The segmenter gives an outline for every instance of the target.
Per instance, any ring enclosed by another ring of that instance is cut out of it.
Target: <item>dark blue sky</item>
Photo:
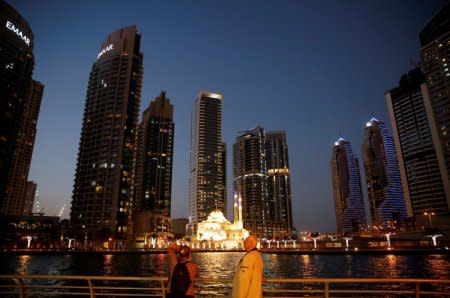
[[[135,24],[142,35],[141,49],[144,54],[144,75],[141,111],[164,89],[174,105],[175,137],[172,216],[187,217],[190,116],[193,101],[201,89],[223,93],[223,138],[228,148],[228,196],[231,201],[232,145],[238,132],[259,125],[268,130],[286,130],[290,156],[293,215],[298,230],[336,231],[329,165],[333,143],[340,135],[350,141],[359,160],[364,124],[374,116],[389,123],[383,93],[397,85],[401,75],[413,67],[409,60],[419,61],[418,31],[446,1],[429,0],[415,1],[148,1],[110,1],[8,0],[29,23],[34,33],[36,63],[33,77],[45,85],[32,164],[29,178],[37,182],[41,204],[48,215],[56,215],[65,203],[65,218],[69,212],[88,77],[102,42],[108,34],[119,28]]]

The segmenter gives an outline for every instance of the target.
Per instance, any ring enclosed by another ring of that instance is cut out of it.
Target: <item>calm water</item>
[[[449,278],[450,266],[450,255],[441,255],[437,254],[429,255],[301,255],[263,254],[264,266],[264,276],[269,277],[290,277],[294,278],[309,277],[393,277],[426,278]],[[0,274],[49,274],[72,275],[131,275],[136,276],[167,275],[168,262],[166,254],[97,255],[93,254],[55,255],[18,255],[0,254]],[[213,252],[209,253],[197,253],[193,255],[193,261],[199,265],[201,276],[227,279],[231,279],[234,271],[234,266],[244,254],[235,252]],[[220,285],[225,293],[229,292],[230,284]]]
[[[450,255],[431,254],[427,255],[296,255],[274,254],[262,254],[264,262],[264,276],[269,277],[401,277],[434,278],[449,278],[450,266]],[[103,255],[91,254],[57,255],[20,255],[0,254],[0,274],[46,274],[79,275],[166,275],[168,266],[166,254],[139,254],[121,255],[107,254]],[[195,253],[192,260],[199,265],[202,276],[222,278],[232,278],[234,267],[244,253],[235,252],[213,252],[209,253]]]

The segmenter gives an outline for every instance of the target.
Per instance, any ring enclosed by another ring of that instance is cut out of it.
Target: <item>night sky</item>
[[[88,77],[103,40],[114,30],[134,24],[142,35],[141,51],[144,55],[144,73],[141,112],[164,89],[174,106],[175,138],[174,151],[172,217],[187,217],[189,182],[188,167],[189,159],[191,106],[200,89],[223,93],[223,139],[227,144],[228,201],[231,208],[232,184],[232,145],[239,132],[259,125],[268,130],[286,130],[289,149],[294,223],[298,230],[331,232],[336,230],[332,189],[329,165],[333,143],[341,136],[350,141],[360,162],[363,187],[365,183],[360,151],[365,123],[374,116],[390,125],[383,93],[397,85],[401,75],[413,67],[411,60],[418,62],[420,48],[418,33],[423,26],[447,1],[409,1],[190,1],[81,1],[39,0],[9,1],[30,24],[34,33],[35,57],[34,79],[42,82],[45,87],[38,124],[38,130],[29,178],[37,183],[41,205],[47,215],[56,215],[65,204],[64,218],[69,216],[70,206]],[[363,195],[367,206],[367,193]]]

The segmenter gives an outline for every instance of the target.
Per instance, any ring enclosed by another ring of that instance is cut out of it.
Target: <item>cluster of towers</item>
[[[166,233],[170,231],[171,197],[174,135],[173,106],[163,91],[144,112],[142,119],[138,125],[143,69],[143,55],[140,51],[140,36],[133,25],[116,31],[109,35],[102,44],[91,70],[86,98],[72,200],[71,223],[75,231],[85,238],[92,239],[113,238],[119,240],[145,238],[159,232]],[[275,234],[289,234],[292,229],[290,186],[286,136],[284,132],[265,133],[262,128],[258,128],[237,138],[234,151],[234,191],[242,197],[240,216],[244,221],[244,226],[254,233],[269,237]],[[221,210],[226,214],[227,207],[226,178],[226,145],[222,140],[222,94],[204,91],[193,101],[191,127],[189,210],[189,223],[194,234],[199,223],[207,219],[212,211]]]
[[[89,77],[74,183],[70,219],[73,229],[86,239],[129,239],[150,233],[170,231],[174,134],[173,106],[164,91],[152,101],[139,120],[143,72],[143,54],[140,49],[141,37],[134,25],[115,31],[106,37],[98,52]],[[427,212],[448,218],[450,213],[450,26],[450,5],[446,5],[420,32],[422,65],[402,76],[399,85],[385,94],[392,132],[380,121],[374,118],[366,124],[362,152],[371,224],[385,229],[400,223],[408,217],[419,216]],[[7,3],[0,1],[0,66],[0,205],[0,215],[20,215],[30,212],[37,184],[27,181],[36,132],[36,127],[44,86],[32,78],[34,64],[33,49],[33,34],[27,22]],[[285,131],[266,131],[261,126],[239,133],[233,145],[233,193],[240,199],[234,207],[235,215],[248,231],[262,237],[289,234],[293,229],[288,149]],[[222,139],[222,112],[223,94],[201,91],[192,105],[189,177],[189,222],[193,230],[215,210],[227,211],[226,146]],[[349,141],[339,138],[333,148],[331,167],[338,233],[354,231],[367,223],[359,165]]]
[[[36,191],[36,184],[27,180],[35,141],[37,123],[44,86],[32,78],[34,63],[34,57],[33,53],[34,39],[33,33],[27,21],[11,6],[4,1],[0,1],[0,99],[0,215],[9,216],[19,216],[31,213]]]
[[[166,233],[171,230],[172,178],[174,135],[173,106],[164,91],[151,102],[139,120],[143,74],[143,55],[140,49],[141,37],[134,25],[113,32],[103,41],[92,66],[87,89],[74,183],[70,216],[71,226],[81,239],[110,239],[126,240],[161,232]],[[33,34],[28,24],[9,4],[1,0],[1,60],[0,93],[4,99],[0,104],[0,215],[23,215],[32,211],[34,196],[37,192],[35,183],[27,182],[36,131],[36,125],[44,86],[31,78],[34,64],[33,52]],[[262,146],[243,151],[237,150],[234,190],[242,199],[239,216],[242,222],[244,213],[253,231],[270,237],[275,233],[289,233],[292,229],[292,222],[286,138],[284,132],[266,133],[259,127],[260,134],[256,140]],[[222,94],[202,90],[193,103],[190,160],[189,220],[194,232],[198,223],[206,219],[213,210],[227,211],[226,172],[226,145],[222,140]],[[247,142],[240,135],[235,148]],[[253,185],[253,177],[259,177],[259,185]],[[263,199],[255,200],[257,194],[262,195]],[[259,164],[252,164],[255,158],[259,160]]]
[[[422,66],[414,69],[401,77],[398,87],[392,89],[385,94],[393,134],[383,123],[374,118],[367,122],[362,147],[362,152],[371,220],[373,226],[380,228],[388,228],[403,222],[406,217],[435,216],[448,225],[450,214],[450,55],[450,4],[448,4],[431,19],[420,32]],[[367,224],[362,194],[360,171],[358,161],[353,152],[350,142],[340,138],[334,145],[331,161],[331,171],[335,204],[337,229],[341,233],[356,231]]]

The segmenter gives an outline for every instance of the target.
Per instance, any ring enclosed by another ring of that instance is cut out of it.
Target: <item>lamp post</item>
[[[314,245],[314,249],[318,248],[317,247],[317,238],[313,238]]]
[[[439,237],[444,236],[440,234],[435,234],[433,235],[428,235],[426,236],[432,238],[432,242],[434,247],[438,246],[437,245],[437,241],[435,240]]]
[[[75,239],[74,238],[70,238],[66,237],[65,239],[69,240],[68,241],[68,248],[71,249],[72,248],[72,244]]]
[[[27,249],[29,249],[31,245],[31,241],[33,237],[31,236],[27,236],[25,237],[27,240]]]
[[[386,233],[385,235],[386,237],[388,249],[389,250],[391,249],[390,234],[391,233]]]
[[[354,240],[350,237],[344,237],[344,238],[346,245],[346,250],[348,250],[349,246],[349,240]]]

